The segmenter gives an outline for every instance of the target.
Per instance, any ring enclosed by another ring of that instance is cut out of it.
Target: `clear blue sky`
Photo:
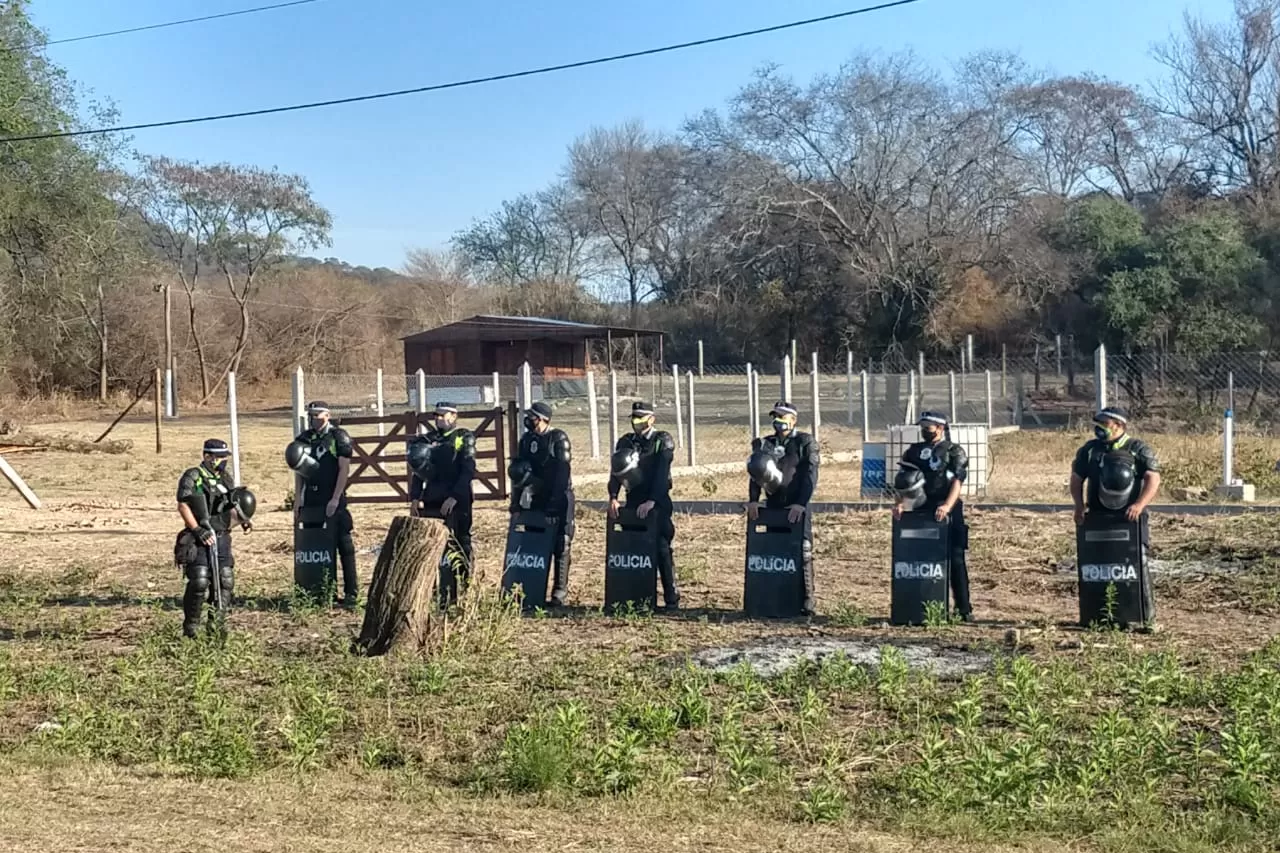
[[[799,29],[620,63],[444,92],[280,115],[138,132],[133,139],[138,150],[183,158],[271,166],[308,176],[315,195],[334,214],[333,246],[315,253],[359,264],[399,268],[411,247],[442,248],[453,233],[518,193],[540,189],[559,174],[569,143],[592,125],[611,125],[636,117],[655,129],[675,130],[688,115],[721,105],[766,61],[801,79],[833,69],[858,50],[893,51],[909,47],[941,68],[978,49],[1014,49],[1034,65],[1063,73],[1091,71],[1127,82],[1144,83],[1159,73],[1148,48],[1180,25],[1183,10],[1225,20],[1232,0],[923,0],[918,4]],[[321,0],[312,4],[229,19],[49,47],[49,55],[96,95],[114,100],[126,124],[248,109],[423,85],[695,39],[870,5],[870,0],[650,0],[641,4],[593,0]],[[52,39],[265,5],[266,0],[32,0],[31,13]]]

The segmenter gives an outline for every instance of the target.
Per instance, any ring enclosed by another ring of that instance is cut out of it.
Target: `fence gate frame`
[[[434,413],[407,411],[400,414],[368,415],[334,418],[335,425],[348,431],[353,445],[353,456],[347,486],[382,484],[390,487],[395,494],[347,494],[348,504],[370,504],[409,503],[411,476],[407,460],[407,443],[433,422]],[[477,463],[476,480],[482,487],[474,496],[475,501],[509,499],[505,467],[506,439],[503,408],[495,407],[481,410],[458,410],[458,425],[472,429],[478,442],[492,438],[496,447],[492,450],[476,450]],[[380,426],[384,434],[364,435],[351,427]],[[392,465],[403,466],[402,473],[394,474],[387,468]],[[385,452],[391,444],[399,445],[399,452]],[[487,468],[482,464],[491,460],[492,464]]]

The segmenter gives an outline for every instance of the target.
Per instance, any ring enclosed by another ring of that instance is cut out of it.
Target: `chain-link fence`
[[[574,446],[575,471],[604,472],[613,442],[628,429],[631,404],[639,400],[657,406],[659,426],[676,437],[678,465],[708,466],[743,462],[752,438],[770,431],[769,409],[784,398],[799,409],[799,428],[817,434],[824,453],[837,460],[860,450],[863,441],[885,442],[890,426],[914,422],[923,411],[940,411],[956,424],[1035,428],[1078,427],[1100,403],[1129,407],[1131,417],[1145,419],[1144,430],[1164,429],[1175,422],[1182,428],[1216,430],[1228,405],[1257,431],[1266,432],[1280,420],[1280,364],[1265,353],[1231,353],[1202,358],[1153,355],[1075,357],[1050,351],[973,358],[855,361],[848,357],[840,364],[802,359],[798,369],[784,374],[789,358],[770,365],[722,364],[689,369],[677,364],[662,372],[596,371],[568,376],[529,370],[527,401],[521,375],[343,375],[309,374],[304,377],[305,398],[326,400],[337,416],[402,412],[447,400],[469,410],[546,400],[555,411],[554,426],[567,432]]]

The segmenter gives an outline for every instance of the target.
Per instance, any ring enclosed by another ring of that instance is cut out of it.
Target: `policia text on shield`
[[[1160,482],[1160,464],[1154,451],[1148,444],[1128,434],[1128,414],[1122,409],[1108,406],[1094,416],[1095,436],[1079,449],[1072,465],[1070,483],[1077,533],[1080,625],[1109,622],[1122,626],[1146,627],[1155,619],[1154,597],[1146,557],[1149,544],[1149,520],[1146,508],[1156,496]]]

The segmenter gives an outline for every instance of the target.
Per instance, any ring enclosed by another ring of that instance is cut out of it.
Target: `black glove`
[[[194,532],[197,539],[201,544],[207,547],[211,547],[216,541],[215,533],[211,526],[202,523]]]

